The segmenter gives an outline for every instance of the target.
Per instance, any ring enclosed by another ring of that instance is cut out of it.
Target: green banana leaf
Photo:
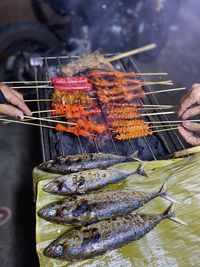
[[[37,212],[43,207],[48,204],[62,199],[63,197],[53,195],[43,192],[42,187],[52,179],[59,175],[44,172],[36,168],[33,170],[34,186],[37,191],[36,208],[36,247],[41,267],[62,267],[66,266],[75,267],[85,266],[90,267],[119,266],[132,266],[136,267],[145,266],[155,267],[176,266],[178,267],[199,266],[200,262],[200,204],[200,154],[198,153],[189,157],[181,159],[144,162],[144,168],[149,177],[145,177],[140,175],[132,175],[117,184],[107,186],[102,190],[123,189],[127,189],[135,191],[154,192],[159,190],[163,184],[170,197],[179,202],[175,207],[176,216],[187,224],[186,226],[182,225],[167,219],[162,222],[142,239],[131,243],[119,249],[108,252],[102,256],[87,260],[73,262],[73,263],[51,259],[44,256],[43,253],[44,249],[60,236],[71,228],[46,222],[37,216]],[[170,205],[170,202],[162,198],[157,198],[145,205],[139,212],[151,214],[163,213],[166,208]],[[132,163],[126,163],[115,165],[120,168],[136,170],[140,163],[136,162]]]

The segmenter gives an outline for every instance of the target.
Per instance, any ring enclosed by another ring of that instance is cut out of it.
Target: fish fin
[[[147,178],[148,178],[148,176],[144,169],[144,164],[140,164],[137,170],[136,169],[136,173]]]
[[[166,182],[165,180],[161,186],[160,190],[157,192],[161,194],[160,196],[165,199],[173,203],[177,203],[178,205],[179,202],[168,195],[167,191],[166,190]]]
[[[169,219],[173,221],[182,225],[186,225],[184,226],[188,225],[188,224],[184,222],[180,219],[176,217],[174,210],[174,206],[175,206],[173,202],[165,211],[163,214],[163,216],[165,216]]]
[[[141,162],[143,161],[139,159],[138,156],[138,151],[135,151],[134,153],[129,156],[130,161],[131,160],[133,160]]]

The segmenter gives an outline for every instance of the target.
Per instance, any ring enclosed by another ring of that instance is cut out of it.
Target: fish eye
[[[56,210],[50,210],[48,213],[49,216],[55,216],[56,214]]]
[[[63,246],[62,245],[58,245],[54,248],[54,252],[58,255],[61,255],[63,251]]]

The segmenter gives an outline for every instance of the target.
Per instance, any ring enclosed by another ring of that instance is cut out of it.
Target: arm
[[[179,127],[179,131],[180,133],[186,141],[188,143],[195,146],[200,144],[200,124],[198,123],[191,123],[186,120],[196,115],[200,114],[200,84],[194,84],[190,90],[188,92],[183,98],[180,103],[179,116],[186,122],[183,122],[183,127]]]
[[[0,114],[6,115],[8,116],[15,117],[19,119],[23,119],[24,117],[24,115],[30,116],[33,114],[32,113],[25,103],[22,95],[18,92],[8,87],[7,85],[0,83]]]

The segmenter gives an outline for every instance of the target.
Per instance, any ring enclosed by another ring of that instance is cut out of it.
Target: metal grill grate
[[[110,140],[103,140],[101,145],[94,139],[90,142],[85,137],[77,137],[71,134],[63,133],[59,133],[51,129],[41,127],[41,141],[44,161],[54,158],[60,155],[69,154],[102,152],[118,154],[127,156],[137,152],[137,156],[142,160],[151,160],[161,158],[174,152],[185,148],[176,131],[172,131],[159,133],[147,137],[123,141],[114,140],[111,134]],[[59,76],[62,65],[65,65],[74,60],[78,57],[41,57],[39,58],[35,58],[31,60],[34,69],[36,85],[37,99],[50,99],[52,94],[52,90],[48,88],[44,89],[39,89],[37,81],[47,80],[49,81],[54,76]],[[128,58],[126,59],[115,61],[115,67],[120,70],[125,71],[131,71],[140,72],[132,58]],[[42,102],[38,101],[38,110],[47,110],[51,109],[51,102]],[[143,103],[148,104],[159,104],[155,96],[151,95],[146,98]],[[148,116],[148,120],[152,122],[156,120],[168,120],[165,114],[160,116]],[[151,91],[151,87],[147,86],[143,89],[147,92]],[[45,116],[50,115],[48,114],[41,113]],[[45,122],[40,121],[41,125]]]

